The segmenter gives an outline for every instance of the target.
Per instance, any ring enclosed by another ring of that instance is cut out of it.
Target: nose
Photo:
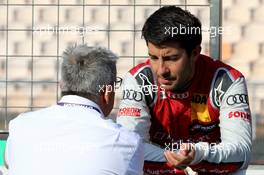
[[[159,59],[158,66],[158,73],[157,71],[158,75],[164,76],[163,77],[167,75],[168,73],[169,75],[169,70],[166,64],[163,60],[164,59]]]

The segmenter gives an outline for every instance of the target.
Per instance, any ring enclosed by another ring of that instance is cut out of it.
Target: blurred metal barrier
[[[210,13],[210,26],[221,27],[222,25],[222,0],[211,0]],[[222,37],[221,35],[217,35],[214,37],[210,38],[210,56],[215,59],[221,59],[221,51]]]
[[[117,53],[120,57],[118,65],[118,76],[123,77],[130,68],[148,57],[145,41],[141,37],[141,29],[147,17],[157,9],[166,5],[174,5],[179,6],[188,10],[200,18],[203,24],[207,29],[212,25],[220,25],[220,10],[219,1],[215,0],[210,1],[206,0],[151,0],[147,1],[135,0],[49,0],[45,1],[35,0],[0,0],[0,99],[0,131],[8,131],[8,122],[22,112],[34,110],[48,106],[55,103],[59,99],[60,93],[58,84],[60,73],[60,64],[62,51],[69,45],[76,43],[87,43],[90,45],[98,45],[106,47]],[[210,31],[203,30],[203,46],[205,54],[209,54],[209,40],[212,39],[211,46],[212,54],[219,55],[220,47],[220,37],[210,38]],[[121,95],[117,93],[115,106],[111,116],[116,116],[119,100]],[[219,19],[219,20],[210,20],[210,17]]]
[[[247,83],[248,87],[249,101],[251,110],[252,118],[252,130],[253,138],[252,159],[252,164],[259,164],[263,165],[264,163],[264,153],[263,149],[264,145],[264,110],[263,112],[264,106],[264,82],[258,81],[248,81]]]

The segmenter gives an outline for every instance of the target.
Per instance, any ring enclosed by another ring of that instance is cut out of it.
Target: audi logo
[[[131,89],[130,90],[126,89],[127,90],[123,90],[123,99],[133,100],[138,101],[136,102],[142,101],[143,97],[142,93]]]
[[[186,92],[181,94],[167,93],[168,97],[172,98],[173,99],[184,99],[189,97],[189,92]]]
[[[228,105],[241,104],[248,104],[248,95],[244,94],[236,94],[228,96],[228,97],[226,101]]]

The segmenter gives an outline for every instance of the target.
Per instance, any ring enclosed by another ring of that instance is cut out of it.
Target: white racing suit
[[[167,91],[160,87],[150,67],[149,59],[144,63],[138,65],[130,70],[124,79],[122,85],[123,95],[118,113],[117,122],[125,127],[138,133],[145,140],[145,156],[144,171],[148,174],[184,174],[183,171],[169,165],[164,156],[164,150],[171,150],[176,151],[179,147],[180,143],[193,143],[195,150],[195,158],[191,163],[190,167],[200,175],[204,174],[208,175],[213,174],[244,174],[250,160],[252,142],[251,117],[245,79],[241,73],[233,68],[219,61],[215,61],[205,55],[200,55],[195,64],[195,74],[191,84],[185,92],[178,93]]]

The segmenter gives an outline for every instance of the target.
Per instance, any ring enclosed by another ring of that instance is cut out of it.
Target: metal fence
[[[147,57],[147,49],[144,41],[141,37],[141,29],[146,18],[157,9],[165,5],[175,5],[187,9],[196,14],[202,11],[207,13],[202,20],[206,25],[209,25],[210,17],[210,8],[214,7],[214,12],[213,16],[217,16],[216,12],[220,12],[218,4],[219,2],[215,0],[210,4],[208,1],[166,0],[151,0],[147,1],[137,0],[70,0],[49,0],[45,1],[35,0],[1,0],[0,3],[0,41],[1,45],[0,54],[0,63],[1,67],[0,72],[0,130],[7,130],[8,122],[20,112],[42,108],[54,103],[59,99],[59,89],[58,84],[60,73],[59,68],[62,51],[69,45],[76,43],[88,43],[88,45],[98,45],[107,47],[117,53],[120,57],[118,64],[118,75],[122,77],[126,72],[130,68]],[[214,38],[211,40],[214,45],[214,53],[219,53],[219,38]],[[207,41],[204,42],[204,48],[209,48],[209,34],[205,32],[203,34]],[[117,98],[115,108],[111,114],[115,115],[118,104],[119,97],[117,93]],[[204,49],[206,53],[210,49]],[[213,7],[212,3],[217,3]],[[218,26],[218,22],[213,24]]]
[[[248,81],[248,86],[249,100],[251,109],[252,119],[253,147],[252,151],[253,153],[252,160],[252,164],[264,164],[264,153],[263,149],[264,143],[264,114],[263,110],[264,106],[264,82],[257,81],[257,82],[252,81]]]

